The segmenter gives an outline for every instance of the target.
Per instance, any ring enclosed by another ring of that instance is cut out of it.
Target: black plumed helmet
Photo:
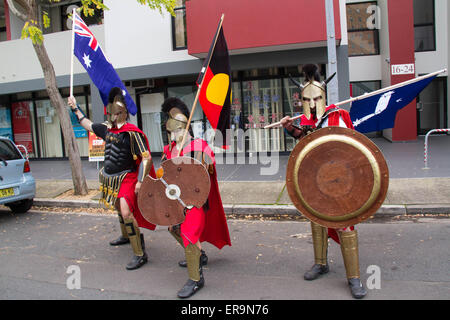
[[[126,106],[125,100],[123,94],[122,89],[118,87],[115,87],[111,89],[109,93],[108,100],[109,103],[113,103],[115,101],[119,101],[121,102]]]
[[[189,120],[190,113],[188,108],[184,102],[180,99],[175,97],[172,97],[165,100],[161,107],[162,112],[167,113],[169,113],[171,109],[175,108],[179,109]]]
[[[319,67],[315,64],[307,64],[303,66],[302,71],[304,74],[306,79],[304,80],[309,81],[315,81],[320,82],[320,78]]]

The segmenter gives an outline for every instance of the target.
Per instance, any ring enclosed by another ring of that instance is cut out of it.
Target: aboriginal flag
[[[229,145],[229,140],[227,136],[227,131],[230,127],[231,95],[231,86],[230,67],[228,50],[223,31],[220,24],[215,37],[218,41],[212,43],[210,50],[197,80],[197,85],[201,87],[199,95],[199,101],[206,116],[211,125],[216,131],[214,145],[221,147],[226,149]],[[220,131],[222,135],[217,135],[217,131]]]

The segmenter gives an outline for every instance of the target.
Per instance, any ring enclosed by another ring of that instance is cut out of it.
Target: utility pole
[[[339,90],[337,68],[337,62],[336,43],[335,30],[334,9],[333,0],[325,0],[326,19],[327,41],[328,60],[327,71],[327,78],[336,72],[336,76],[328,83],[327,88],[327,104],[330,105],[339,102]]]

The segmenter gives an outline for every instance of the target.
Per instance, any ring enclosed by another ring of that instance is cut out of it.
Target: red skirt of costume
[[[146,228],[150,230],[155,230],[156,226],[144,219],[138,207],[137,200],[137,195],[135,192],[135,188],[138,181],[138,171],[127,173],[122,182],[118,194],[117,199],[124,198],[126,201],[131,212],[132,212],[135,219],[139,227]],[[115,128],[109,129],[109,131],[115,134],[122,133],[120,132],[135,131],[141,133],[145,139],[146,147],[150,154],[150,150],[148,141],[146,136],[139,128],[132,124],[127,123],[119,129]],[[138,169],[142,159],[139,155],[135,164],[136,169],[137,167]],[[152,166],[150,173],[151,176],[155,178],[156,177],[154,167]]]
[[[334,105],[331,105],[326,108],[326,112],[331,109],[336,109],[336,111],[332,112],[328,115],[328,126],[339,126],[340,119],[342,119],[346,126],[350,129],[354,129],[349,113],[345,110],[339,108]],[[314,128],[317,121],[317,119],[315,118],[308,119],[305,115],[302,115],[300,119],[300,125],[312,125]],[[340,243],[339,237],[336,229],[332,228],[328,228],[328,234],[335,242]],[[350,230],[354,230],[354,226],[350,226]]]
[[[214,162],[214,171],[210,176],[210,180],[211,184],[210,191],[208,198],[208,210],[194,207],[186,212],[185,220],[181,225],[181,235],[185,247],[191,243],[194,244],[198,242],[208,242],[220,249],[226,245],[231,245],[228,227],[219,191],[215,164],[214,155],[205,140],[198,139],[193,141],[182,150],[179,156],[195,151],[200,151],[206,153]],[[167,159],[171,159],[172,155],[171,150],[175,151],[173,157],[176,157],[174,143],[172,143],[170,150],[168,145],[163,148]]]

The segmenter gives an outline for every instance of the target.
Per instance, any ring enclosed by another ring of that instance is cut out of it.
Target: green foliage
[[[26,22],[22,30],[21,37],[21,39],[29,38],[32,40],[33,44],[42,44],[43,40],[43,36],[42,31],[37,25],[37,21],[31,20]]]
[[[103,4],[103,0],[81,0],[82,6],[78,10],[79,12],[83,11],[84,16],[93,16],[95,12],[95,9],[102,10],[107,10],[108,8]]]
[[[177,1],[175,0],[137,0],[140,4],[144,5],[148,5],[151,9],[155,10],[156,8],[162,15],[162,10],[164,9],[169,12],[172,16],[175,16],[174,9],[176,5]]]
[[[50,18],[48,16],[48,12],[44,11],[43,12],[43,22],[44,28],[49,28],[50,26]]]

